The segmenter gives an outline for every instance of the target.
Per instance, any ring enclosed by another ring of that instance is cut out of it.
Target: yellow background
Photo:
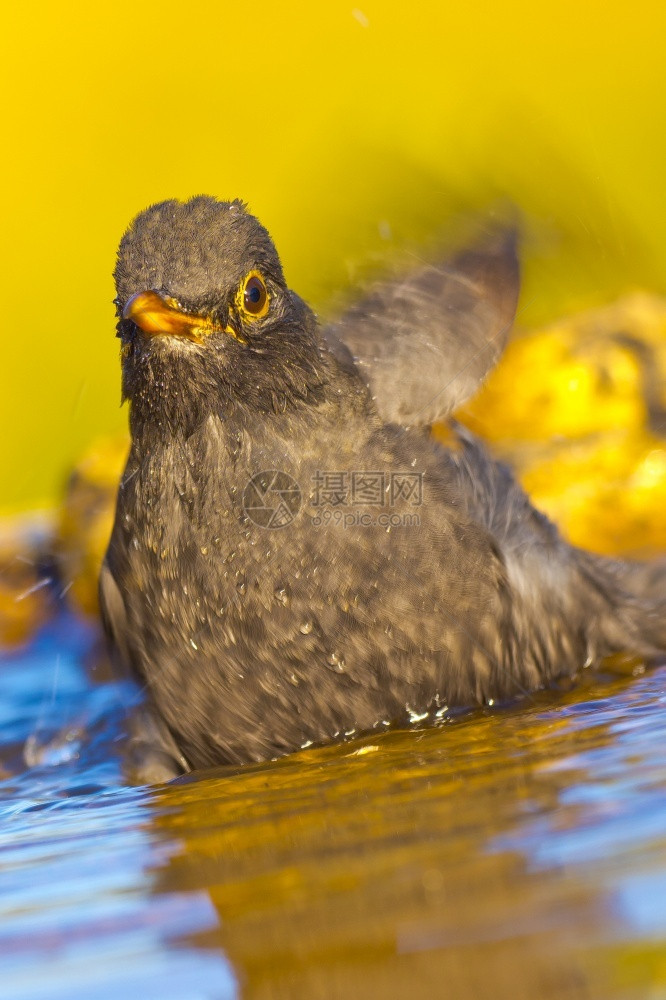
[[[13,5],[3,31],[4,237],[0,245],[3,315],[0,458],[2,511],[53,502],[71,460],[93,436],[125,426],[126,414],[120,410],[111,276],[115,246],[130,217],[151,201],[203,192],[246,199],[275,237],[291,285],[322,309],[335,289],[349,284],[359,263],[375,259],[390,244],[431,235],[452,213],[509,197],[524,212],[526,276],[520,323],[528,325],[569,309],[610,299],[629,287],[666,291],[665,151],[666,15],[659,3],[560,2],[549,6],[518,0],[484,4],[365,2],[276,3],[120,2],[100,9],[79,3]]]

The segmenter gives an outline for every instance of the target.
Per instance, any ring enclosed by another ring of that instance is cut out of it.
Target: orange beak
[[[151,336],[174,336],[184,338],[200,345],[207,334],[223,331],[236,335],[230,326],[223,328],[209,317],[190,314],[183,312],[174,300],[167,299],[154,290],[148,290],[134,294],[124,306],[122,314],[123,319],[128,319],[135,323],[143,332]]]

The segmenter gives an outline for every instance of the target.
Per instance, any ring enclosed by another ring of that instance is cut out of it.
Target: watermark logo
[[[243,507],[247,515],[255,524],[268,529],[279,529],[290,525],[299,512],[302,500],[301,490],[297,482],[287,473],[276,470],[267,470],[254,475],[248,482],[243,494]]]

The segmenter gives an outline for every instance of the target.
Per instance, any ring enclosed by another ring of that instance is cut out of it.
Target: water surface
[[[0,975],[6,1000],[70,1000],[137,996],[145,1000],[187,1000],[427,997],[627,1000],[666,997],[666,666],[636,676],[586,675],[572,691],[542,693],[520,704],[463,715],[436,728],[418,728],[299,754],[264,766],[210,771],[168,786],[132,789],[123,782],[120,763],[122,720],[133,693],[122,685],[94,677],[99,658],[95,632],[64,613],[42,629],[27,648],[2,657],[0,719]]]

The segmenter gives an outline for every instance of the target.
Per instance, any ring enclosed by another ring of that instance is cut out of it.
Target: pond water
[[[572,690],[541,693],[514,706],[461,715],[434,728],[395,731],[330,748],[306,751],[271,764],[203,773],[167,786],[131,788],[121,774],[122,719],[134,692],[102,676],[95,630],[62,611],[25,648],[0,660],[0,995],[8,1000],[87,1000],[135,995],[145,1000],[376,998],[632,998],[666,998],[666,665],[634,676],[586,674]]]

